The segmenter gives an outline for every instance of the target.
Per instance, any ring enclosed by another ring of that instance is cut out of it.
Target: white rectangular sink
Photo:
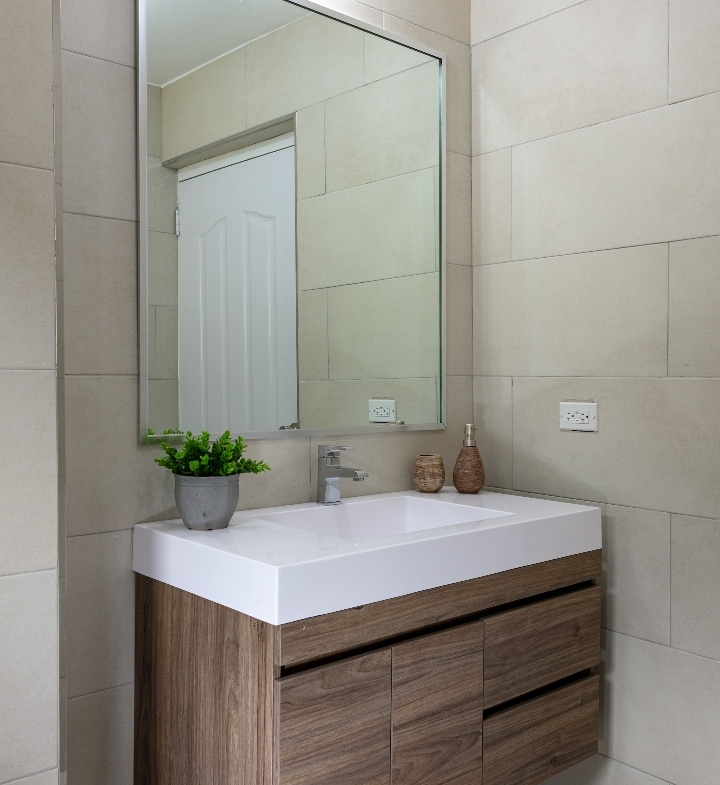
[[[178,520],[135,525],[133,544],[134,571],[274,625],[278,625],[598,549],[602,546],[600,509],[592,507],[496,493],[461,495],[453,489],[432,496],[413,491],[354,498],[329,507],[309,503],[236,513],[227,529],[208,532],[190,531]]]
[[[407,495],[353,500],[349,503],[323,506],[318,505],[310,509],[303,507],[262,513],[262,519],[298,529],[357,542],[380,539],[410,533],[423,531],[510,515],[511,513],[465,505],[427,496],[418,497]]]

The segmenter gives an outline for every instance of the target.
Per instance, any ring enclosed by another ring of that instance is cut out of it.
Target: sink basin
[[[600,510],[593,507],[484,491],[477,495],[462,495],[448,487],[435,495],[407,491],[348,499],[338,505],[326,506],[309,503],[237,512],[227,529],[207,532],[187,530],[179,519],[135,525],[133,540],[133,569],[138,573],[274,625],[296,621],[593,550],[602,546]]]
[[[346,500],[340,504],[326,506],[318,505],[313,508],[289,509],[260,515],[264,520],[306,531],[357,542],[361,542],[506,516],[512,513],[448,502],[432,497],[397,496],[383,498]]]

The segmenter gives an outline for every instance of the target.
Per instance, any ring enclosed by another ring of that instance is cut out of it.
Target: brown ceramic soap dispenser
[[[466,424],[463,445],[456,462],[453,473],[453,483],[458,492],[470,494],[478,493],[485,485],[485,470],[476,443],[476,429],[474,424]]]

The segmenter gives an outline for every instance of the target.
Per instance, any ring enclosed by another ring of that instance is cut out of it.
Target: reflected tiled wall
[[[720,769],[720,430],[720,57],[715,43],[720,32],[720,5],[714,0],[568,0],[508,4],[499,0],[473,0],[474,409],[489,482],[500,488],[596,503],[602,507],[604,540],[604,712],[600,756],[552,780],[557,785],[712,785]],[[558,404],[563,399],[598,400],[600,431],[594,435],[559,431]]]
[[[75,354],[75,364],[67,369],[66,387],[67,643],[68,680],[67,778],[69,785],[128,785],[132,782],[133,630],[133,577],[130,565],[131,528],[139,521],[175,516],[171,476],[152,462],[160,450],[137,444],[136,278],[135,121],[135,25],[133,0],[64,0],[62,8],[63,58],[63,134],[65,221],[75,234],[65,253],[65,283],[88,308],[65,312],[66,353]],[[420,452],[441,452],[450,470],[461,444],[462,426],[472,415],[470,172],[470,91],[469,0],[373,0],[372,5],[346,0],[327,0],[326,5],[449,54],[448,191],[449,431],[339,438],[356,449],[353,464],[367,467],[372,475],[364,484],[348,484],[347,493],[373,493],[411,488],[413,459]],[[240,507],[248,508],[310,501],[318,443],[302,438],[285,441],[253,442],[248,452],[269,462],[274,470],[266,475],[242,477]],[[91,278],[85,259],[94,258]]]
[[[60,181],[55,159],[54,116],[61,97],[55,78],[55,8],[51,0],[8,0],[0,4],[0,254],[0,422],[5,458],[0,476],[0,736],[0,783],[32,782],[41,785],[58,783],[59,755],[59,699],[62,689],[59,671],[58,621],[61,574],[58,553],[58,512],[62,492],[61,467],[58,463],[58,362],[56,352],[56,307],[62,307],[62,266],[55,266],[55,211]]]

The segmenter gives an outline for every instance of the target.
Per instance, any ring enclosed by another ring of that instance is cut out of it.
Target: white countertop
[[[132,570],[274,625],[278,625],[602,548],[600,509],[592,507],[489,492],[463,496],[450,487],[433,497],[413,491],[347,499],[342,505],[357,505],[370,500],[404,497],[431,499],[496,513],[496,517],[360,541],[311,532],[277,523],[278,513],[318,511],[319,505],[305,504],[236,513],[227,529],[207,532],[187,530],[180,520],[135,525]]]

